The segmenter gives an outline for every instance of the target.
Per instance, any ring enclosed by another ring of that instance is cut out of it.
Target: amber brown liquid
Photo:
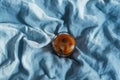
[[[72,54],[70,53],[74,50],[75,46],[75,43],[76,45],[74,38],[68,34],[60,34],[54,39],[53,44],[53,45],[55,52],[59,55],[67,55]]]

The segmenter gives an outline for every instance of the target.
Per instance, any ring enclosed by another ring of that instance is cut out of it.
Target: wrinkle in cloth
[[[0,80],[120,80],[120,24],[120,0],[0,0]],[[76,48],[71,57],[66,58],[57,56],[52,47],[51,43],[54,38],[59,32],[67,32],[75,38],[76,42]]]

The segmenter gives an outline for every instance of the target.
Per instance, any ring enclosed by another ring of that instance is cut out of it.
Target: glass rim
[[[72,35],[71,35],[67,32],[61,32],[56,35],[55,36],[52,41],[52,46],[54,50],[57,55],[63,57],[67,57],[73,54],[74,51],[76,47],[76,41]],[[73,38],[75,42],[75,44],[73,50],[68,54],[67,55],[56,52],[53,45],[54,45],[54,40],[55,40],[57,36],[61,35],[62,34],[66,34]]]

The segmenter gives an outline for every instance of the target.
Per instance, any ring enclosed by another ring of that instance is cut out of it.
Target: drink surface
[[[70,55],[73,50],[74,50],[75,46],[75,44],[76,44],[74,39],[71,35],[63,33],[58,35],[57,36],[54,40],[53,43],[53,47],[55,51],[58,55],[65,56]]]

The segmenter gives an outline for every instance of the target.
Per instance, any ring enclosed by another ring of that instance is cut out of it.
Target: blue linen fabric
[[[0,0],[0,80],[120,80],[120,0]],[[66,58],[57,56],[52,47],[51,43],[55,36],[60,32],[67,32],[75,38],[76,42],[76,47],[72,55]]]

